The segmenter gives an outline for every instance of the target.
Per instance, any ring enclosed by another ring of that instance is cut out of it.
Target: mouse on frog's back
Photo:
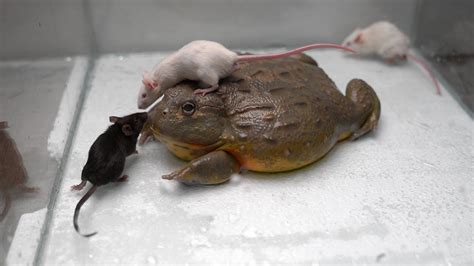
[[[187,44],[177,51],[166,58],[153,68],[152,73],[145,73],[142,81],[143,85],[140,88],[138,98],[138,108],[144,109],[154,103],[158,98],[162,96],[165,90],[175,85],[184,80],[192,80],[199,81],[203,84],[207,84],[210,87],[196,89],[194,93],[204,95],[217,89],[219,80],[228,76],[239,68],[238,62],[249,62],[259,60],[267,60],[285,57],[300,53],[307,50],[323,48],[332,48],[341,49],[346,51],[353,52],[351,49],[335,44],[329,44],[321,43],[308,45],[285,52],[274,54],[253,55],[243,54],[238,54],[228,49],[221,44],[216,42],[203,40],[197,40]]]

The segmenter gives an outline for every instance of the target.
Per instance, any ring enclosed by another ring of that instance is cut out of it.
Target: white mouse
[[[145,109],[163,95],[164,91],[185,79],[198,81],[210,87],[195,90],[195,94],[204,94],[217,90],[219,79],[226,77],[238,68],[238,62],[271,59],[285,57],[308,50],[319,48],[335,48],[353,52],[351,49],[335,44],[313,44],[288,51],[283,53],[259,55],[238,55],[217,42],[202,40],[197,40],[187,44],[177,51],[166,58],[154,67],[150,73],[145,73],[143,77],[143,84],[140,88],[138,98],[138,108]]]
[[[357,28],[343,41],[342,45],[351,48],[361,55],[377,55],[384,59],[388,62],[393,63],[397,60],[411,60],[418,64],[428,73],[436,87],[437,94],[441,94],[440,86],[437,80],[427,64],[415,56],[409,53],[410,41],[407,35],[406,35],[398,28],[393,24],[387,21],[380,21],[374,23],[363,29]]]

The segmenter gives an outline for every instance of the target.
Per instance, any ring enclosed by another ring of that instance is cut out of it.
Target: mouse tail
[[[98,233],[96,232],[95,232],[87,234],[82,234],[79,229],[78,223],[77,222],[80,210],[80,209],[84,203],[88,200],[91,195],[96,191],[97,187],[96,185],[93,185],[89,190],[80,200],[76,206],[74,214],[73,222],[75,230],[81,235],[85,237],[90,237]]]
[[[439,83],[434,74],[430,69],[428,65],[422,60],[415,56],[411,54],[407,54],[407,59],[408,59],[418,64],[424,71],[428,73],[428,74],[432,80],[436,88],[436,93],[439,95],[441,95],[441,88]]]
[[[4,207],[1,213],[0,214],[0,223],[5,218],[11,206],[11,197],[8,191],[3,191],[4,201]]]
[[[301,47],[285,52],[272,54],[254,55],[240,55],[237,57],[237,61],[253,61],[260,60],[273,59],[285,57],[295,54],[298,54],[308,50],[323,48],[334,48],[344,50],[350,52],[355,53],[355,51],[348,47],[336,44],[324,43],[316,43],[318,44],[313,44]]]

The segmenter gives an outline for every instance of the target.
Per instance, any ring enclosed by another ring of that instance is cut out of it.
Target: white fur
[[[154,67],[150,75],[153,81],[157,83],[157,87],[154,91],[147,90],[143,84],[140,88],[138,98],[138,108],[143,109],[147,108],[163,94],[165,90],[175,85],[181,81],[186,79],[199,81],[204,84],[211,86],[217,86],[219,79],[227,76],[231,73],[233,66],[237,59],[237,54],[229,50],[222,45],[216,42],[201,40],[197,40],[187,44],[177,51],[166,58]],[[142,97],[142,93],[146,93],[146,97]]]
[[[387,21],[378,21],[363,29],[358,28],[345,39],[342,45],[352,48],[357,52],[364,55],[375,54],[385,59],[394,59],[401,56],[405,56],[408,51],[410,43],[409,38],[393,24]],[[361,43],[356,43],[355,40],[360,32],[362,35]]]
[[[149,106],[161,96],[157,96],[159,95],[154,93],[154,92],[147,89],[144,84],[141,84],[140,89],[139,87],[139,92],[138,96],[137,105],[139,109],[145,109]],[[142,97],[142,95],[145,95],[145,97]]]
[[[348,47],[363,55],[375,54],[384,59],[392,61],[397,59],[401,59],[403,60],[408,59],[416,63],[428,73],[436,88],[437,94],[441,95],[441,88],[438,81],[429,67],[420,59],[408,53],[410,42],[409,38],[399,29],[393,24],[387,21],[378,21],[363,29],[356,28],[343,42],[343,45]],[[355,41],[359,35],[361,33],[361,40],[358,42]]]

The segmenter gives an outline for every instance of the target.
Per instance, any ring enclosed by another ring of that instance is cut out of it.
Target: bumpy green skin
[[[296,169],[316,161],[325,155],[338,141],[348,138],[355,139],[375,128],[380,115],[380,104],[374,90],[362,80],[353,80],[348,84],[345,97],[338,91],[334,83],[310,57],[301,55],[290,58],[245,63],[231,76],[221,81],[218,92],[203,96],[192,93],[199,86],[193,82],[182,83],[166,91],[164,98],[150,114],[151,119],[145,127],[146,132],[151,132],[177,156],[187,160],[194,160],[185,168],[165,177],[191,184],[218,184],[226,181],[240,166],[254,171],[269,172],[277,172]],[[188,101],[196,105],[196,111],[190,115],[184,113],[182,105]],[[218,169],[211,174],[208,168]],[[203,176],[214,176],[209,179]]]

